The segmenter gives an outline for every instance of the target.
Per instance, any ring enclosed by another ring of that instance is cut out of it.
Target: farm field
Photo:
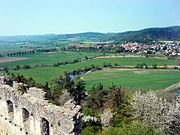
[[[178,65],[178,61],[174,60],[163,59],[159,58],[146,58],[142,56],[137,57],[136,55],[136,57],[132,56],[133,57],[130,56],[126,57],[121,57],[117,58],[119,57],[105,58],[98,58],[92,61],[91,60],[92,64],[99,65],[101,65],[105,63],[108,64],[118,64],[120,66],[137,66],[135,65],[144,63],[148,65],[148,66],[152,66],[153,64],[157,64],[158,66],[171,65]]]
[[[15,51],[22,50],[22,49],[17,46],[17,45],[5,43],[4,44],[0,43],[0,53],[5,54],[3,53]]]
[[[100,53],[86,53],[82,52],[82,53],[73,52],[57,51],[59,52],[49,53],[45,53],[26,55],[19,56],[19,58],[23,58],[25,60],[21,60],[10,62],[5,62],[3,63],[0,61],[0,67],[3,66],[11,67],[15,67],[17,65],[21,65],[19,66],[26,65],[30,65],[32,66],[44,64],[54,64],[58,62],[63,62],[67,61],[67,62],[83,58],[86,56],[89,57],[103,55]],[[2,59],[3,62],[3,59],[8,59],[6,58],[1,58],[0,59],[1,60]],[[10,57],[8,58],[13,58],[14,57]]]
[[[1,54],[5,54],[9,52],[25,51],[31,50],[37,48],[42,49],[56,47],[62,46],[66,46],[72,43],[72,42],[68,40],[66,41],[57,41],[55,42],[41,41],[34,42],[30,41],[10,42],[0,42],[0,52]]]
[[[93,64],[101,67],[105,64],[112,64],[112,65],[116,63],[119,65],[124,66],[137,66],[135,65],[144,62],[149,65],[151,65],[156,64],[160,66],[164,66],[165,64],[170,65],[176,65],[178,64],[177,61],[173,60],[160,59],[154,58],[134,57],[122,57],[120,58],[104,58],[93,59],[86,61],[78,63],[72,64],[63,65],[58,67],[37,67],[29,69],[23,69],[12,71],[12,72],[21,74],[25,76],[26,77],[30,77],[30,76],[36,80],[38,82],[43,84],[47,81],[52,80],[50,79],[56,78],[60,75],[63,75],[65,71],[68,72],[79,69],[82,69],[86,67],[90,67]]]
[[[95,71],[80,77],[85,81],[86,85],[86,89],[88,90],[94,85],[98,83],[102,83],[106,89],[107,88],[110,87],[112,84],[113,83],[119,86],[125,87],[131,89],[141,89],[150,90],[148,89],[154,90],[158,90],[163,89],[176,83],[180,82],[180,70],[168,69],[106,69],[108,70]]]
[[[12,57],[7,57],[5,58],[0,58],[0,63],[10,62],[15,61],[24,60],[28,58],[13,57],[11,58]]]

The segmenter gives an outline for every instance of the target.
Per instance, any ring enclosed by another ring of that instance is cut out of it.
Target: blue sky
[[[44,34],[53,34],[51,33],[59,34],[68,33],[91,32],[121,32],[131,30],[137,30],[150,27],[162,27],[169,26],[180,25],[180,0],[0,0],[0,35],[21,35]]]

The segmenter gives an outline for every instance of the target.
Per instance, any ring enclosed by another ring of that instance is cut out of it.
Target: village
[[[104,51],[111,50],[115,50],[117,54],[118,53],[127,53],[144,54],[163,54],[169,56],[180,56],[180,42],[177,41],[173,42],[168,41],[166,42],[160,42],[154,43],[150,45],[149,45],[142,43],[131,42],[119,44],[115,44],[111,42],[96,42],[89,44],[84,44],[78,45],[74,44],[69,47],[71,47],[78,50],[85,50],[89,49],[93,50],[106,50]]]

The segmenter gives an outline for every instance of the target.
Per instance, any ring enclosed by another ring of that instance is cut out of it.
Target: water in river
[[[180,94],[180,89],[178,89],[174,92],[177,94]]]

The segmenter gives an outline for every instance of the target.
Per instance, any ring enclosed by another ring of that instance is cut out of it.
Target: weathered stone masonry
[[[80,123],[80,110],[81,110],[80,106],[78,106],[74,105],[72,101],[67,101],[63,107],[58,106],[48,103],[48,101],[44,99],[45,95],[45,91],[44,93],[41,89],[35,88],[29,88],[27,89],[27,93],[22,94],[22,95],[17,92],[18,85],[23,85],[18,83],[13,82],[13,87],[10,86],[5,84],[2,77],[0,77],[0,135],[78,135],[80,131],[81,126]]]

